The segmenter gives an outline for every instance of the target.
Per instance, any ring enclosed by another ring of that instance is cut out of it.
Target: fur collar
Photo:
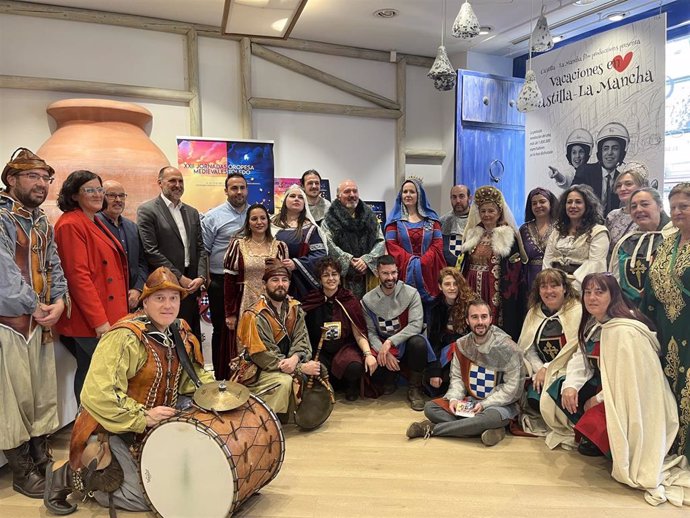
[[[495,255],[501,258],[505,258],[509,256],[516,239],[515,233],[511,227],[507,225],[502,225],[494,229],[491,240],[492,248]],[[484,228],[480,226],[476,226],[465,230],[463,243],[461,249],[465,253],[473,251],[479,243],[484,232]]]

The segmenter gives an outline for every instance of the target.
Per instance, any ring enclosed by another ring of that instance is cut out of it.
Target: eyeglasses
[[[105,193],[105,197],[111,200],[120,199],[124,200],[129,196],[125,193],[120,193],[122,194],[116,193]]]
[[[100,195],[104,194],[104,189],[101,187],[96,188],[90,187],[85,187],[87,188],[82,187],[80,190],[84,193],[91,196]]]
[[[52,184],[55,179],[53,176],[47,175],[42,175],[38,173],[30,172],[24,172],[20,173],[17,173],[16,176],[24,176],[28,178],[32,181],[38,181],[40,180],[49,184]]]

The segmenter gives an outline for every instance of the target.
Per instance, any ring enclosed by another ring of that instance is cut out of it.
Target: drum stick
[[[261,396],[265,394],[274,390],[280,386],[280,383],[274,383],[266,388],[254,394],[254,396]]]
[[[325,337],[329,329],[325,327],[321,327],[321,336],[318,344],[316,353],[313,360],[317,362],[319,361],[320,350],[321,351]],[[311,389],[313,385],[314,381],[314,375],[310,375],[307,384],[307,389]]]

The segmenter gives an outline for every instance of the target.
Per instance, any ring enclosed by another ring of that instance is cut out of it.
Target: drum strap
[[[180,334],[178,324],[175,323],[170,326],[172,336],[174,341],[179,360],[184,370],[198,389],[202,384],[199,378],[193,368],[189,355],[188,355]]]

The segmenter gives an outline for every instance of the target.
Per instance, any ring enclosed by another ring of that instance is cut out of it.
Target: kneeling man
[[[479,299],[470,303],[467,313],[467,322],[472,332],[457,340],[454,346],[449,390],[444,397],[427,402],[424,409],[427,420],[410,424],[407,433],[408,438],[435,436],[473,437],[480,436],[485,446],[493,446],[505,438],[505,427],[518,412],[518,403],[523,389],[522,366],[522,355],[517,346],[505,332],[491,323],[490,309],[483,300]],[[459,406],[468,417],[456,415]]]

